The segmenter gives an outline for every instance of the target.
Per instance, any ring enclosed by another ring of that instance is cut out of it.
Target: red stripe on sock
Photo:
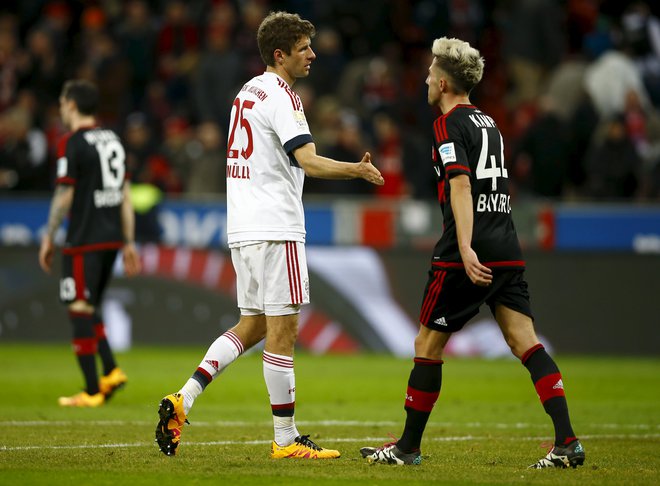
[[[237,349],[240,355],[243,353],[244,349],[243,345],[238,336],[231,331],[224,332],[224,336],[232,342]]]
[[[442,360],[435,360],[423,358],[414,358],[414,363],[422,365],[440,365],[444,363],[444,361]]]
[[[418,390],[408,386],[406,394],[406,399],[405,408],[411,408],[411,409],[423,412],[431,412],[439,396],[439,392],[426,392]]]
[[[551,398],[561,396],[565,396],[561,373],[554,373],[540,378],[534,385],[538,395],[542,403],[544,403]]]
[[[94,338],[73,338],[72,342],[74,353],[79,356],[82,355],[86,355],[95,354],[97,351],[97,340],[94,336]]]
[[[99,323],[94,325],[94,331],[97,339],[106,339],[107,337],[105,331],[105,327],[103,323]]]
[[[272,411],[273,410],[291,410],[295,409],[295,400],[294,402],[283,404],[271,404]]]
[[[205,376],[209,383],[213,380],[213,377],[204,369],[198,366],[197,371],[200,373]]]
[[[539,343],[529,349],[522,355],[521,360],[522,364],[524,365],[531,356],[533,354],[538,350],[540,349],[544,349],[543,345]]]

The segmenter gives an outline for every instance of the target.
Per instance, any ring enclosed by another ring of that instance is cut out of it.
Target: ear
[[[279,64],[283,62],[284,58],[283,51],[280,49],[276,49],[274,52],[274,59],[277,64]]]

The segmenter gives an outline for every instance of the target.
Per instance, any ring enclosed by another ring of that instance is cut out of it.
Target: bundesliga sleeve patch
[[[308,126],[304,112],[294,110],[293,115],[295,121],[298,128],[302,129],[307,127]]]
[[[440,146],[439,152],[443,165],[445,165],[451,162],[456,162],[457,158],[456,157],[455,147],[453,142],[449,143],[446,143]]]

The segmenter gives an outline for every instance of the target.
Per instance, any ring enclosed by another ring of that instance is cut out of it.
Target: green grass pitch
[[[268,459],[272,427],[259,352],[244,356],[207,388],[192,410],[177,457],[162,456],[154,442],[158,402],[165,394],[177,391],[196,367],[206,347],[138,347],[117,357],[130,382],[100,409],[65,409],[57,406],[57,396],[79,391],[82,380],[68,345],[36,345],[5,343],[0,345],[0,485],[104,485],[289,484],[435,484],[642,485],[660,484],[660,360],[649,358],[559,356],[574,426],[587,451],[586,464],[578,469],[529,471],[526,467],[546,453],[541,444],[552,440],[552,427],[537,398],[526,370],[515,360],[446,359],[442,393],[429,422],[422,448],[424,462],[418,467],[370,466],[358,456],[361,445],[382,444],[402,431],[403,399],[411,361],[380,355],[338,356],[296,355],[297,402],[296,415],[299,430],[323,445],[341,450],[342,458],[328,461],[274,460]]]

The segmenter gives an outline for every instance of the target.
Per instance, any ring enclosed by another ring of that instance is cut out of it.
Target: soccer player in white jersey
[[[174,455],[179,444],[181,431],[194,401],[209,383],[246,350],[265,339],[263,358],[263,372],[270,400],[274,424],[274,439],[271,449],[271,458],[337,459],[339,451],[322,448],[297,430],[294,419],[295,396],[294,353],[300,306],[309,302],[309,283],[304,249],[305,233],[302,193],[305,175],[330,179],[347,179],[362,178],[379,186],[384,183],[381,173],[372,165],[368,151],[358,163],[341,162],[317,155],[300,98],[292,89],[295,79],[306,77],[315,58],[310,42],[315,32],[314,25],[295,14],[276,12],[268,15],[260,25],[257,36],[260,53],[267,67],[266,72],[248,81],[236,96],[230,118],[227,154],[227,183],[228,241],[237,278],[237,298],[241,316],[237,325],[215,340],[192,376],[178,392],[165,396],[160,403],[156,439],[161,451],[167,455]]]

